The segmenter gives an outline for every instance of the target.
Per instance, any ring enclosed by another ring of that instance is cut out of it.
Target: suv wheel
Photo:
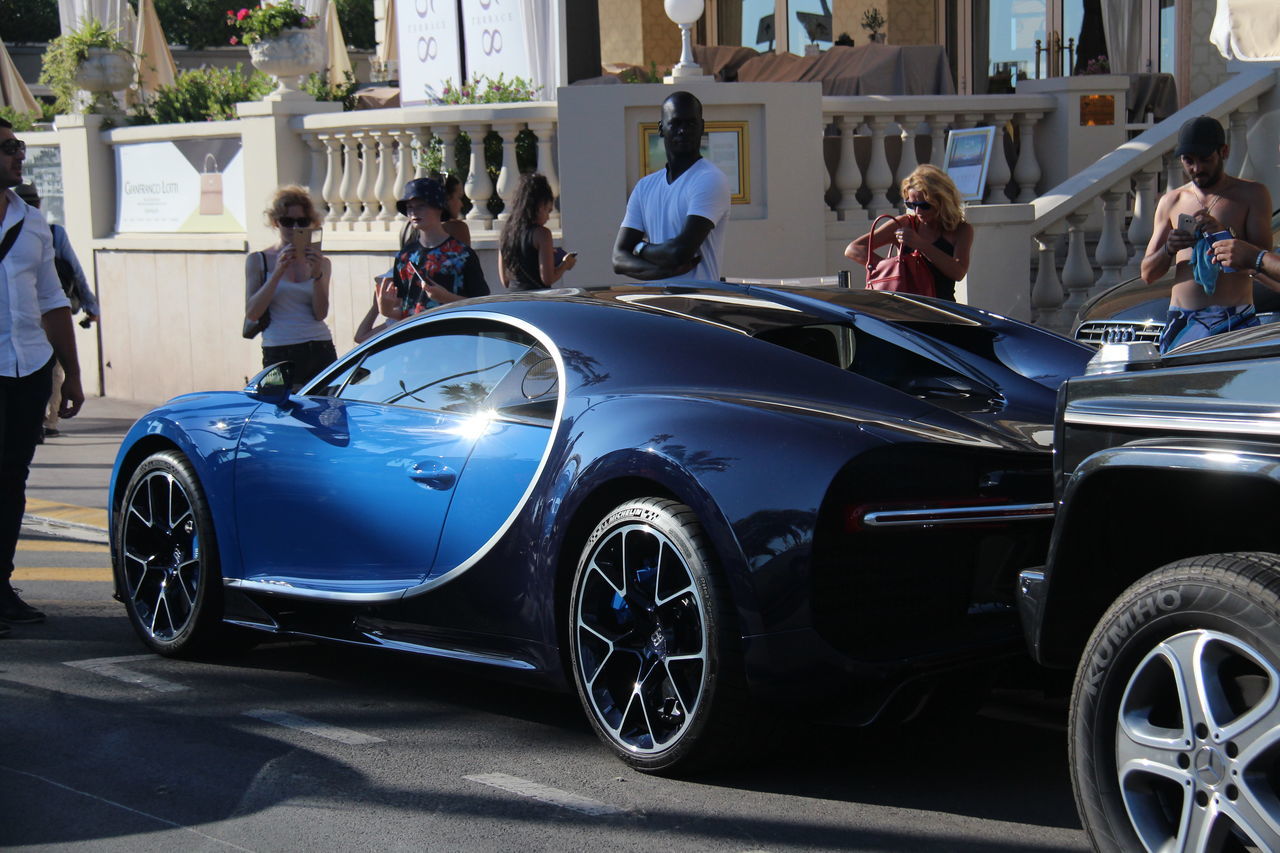
[[[1071,703],[1070,764],[1078,808],[1096,850],[1280,850],[1280,555],[1240,553],[1197,557],[1170,564],[1134,583],[1109,609],[1094,629],[1077,672]]]

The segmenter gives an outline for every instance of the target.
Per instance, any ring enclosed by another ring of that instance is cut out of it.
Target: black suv
[[[1082,821],[1098,850],[1280,850],[1280,324],[1244,330],[1188,344],[1160,358],[1149,343],[1103,345],[1086,375],[1061,386],[1055,428],[1056,519],[1047,566],[1020,574],[1020,609],[1032,655],[1045,666],[1075,669],[1069,732],[1071,774]]]

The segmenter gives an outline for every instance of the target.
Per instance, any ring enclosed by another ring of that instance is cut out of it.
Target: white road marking
[[[465,775],[467,780],[487,785],[551,805],[594,816],[626,814],[626,810],[602,802],[528,780],[500,773]]]
[[[182,685],[156,677],[133,672],[120,666],[120,664],[141,661],[155,661],[157,656],[150,654],[92,659],[77,661],[63,662],[67,665],[87,670],[96,674],[133,684],[158,692],[176,692],[190,690],[188,686]]]
[[[165,825],[188,832],[203,839],[246,853],[254,853],[249,848],[245,848],[167,819],[82,791],[44,777],[0,764],[0,770],[6,771],[40,781],[60,789],[86,797],[133,814],[141,816]]]
[[[296,729],[321,737],[352,745],[366,745],[385,741],[384,739],[335,726],[286,712],[270,709],[258,709],[242,712],[247,716],[280,726]]]

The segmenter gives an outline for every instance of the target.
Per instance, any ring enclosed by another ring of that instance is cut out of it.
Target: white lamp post
[[[706,75],[695,61],[693,55],[691,37],[691,27],[702,17],[705,7],[705,0],[664,0],[664,10],[669,19],[681,27],[682,35],[682,52],[680,60],[673,68],[670,76],[664,78],[665,83],[684,82],[692,80],[711,80],[715,78],[710,75]]]

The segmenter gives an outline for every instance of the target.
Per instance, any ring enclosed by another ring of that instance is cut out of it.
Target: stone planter
[[[325,63],[325,49],[321,31],[316,29],[286,29],[277,37],[258,41],[248,46],[251,62],[254,67],[276,78],[279,86],[268,97],[275,100],[286,98],[310,97],[300,90],[303,76],[322,69]]]
[[[127,88],[133,81],[135,72],[132,56],[126,51],[103,48],[89,48],[87,57],[77,68],[74,78],[77,87],[96,95],[116,92]]]

